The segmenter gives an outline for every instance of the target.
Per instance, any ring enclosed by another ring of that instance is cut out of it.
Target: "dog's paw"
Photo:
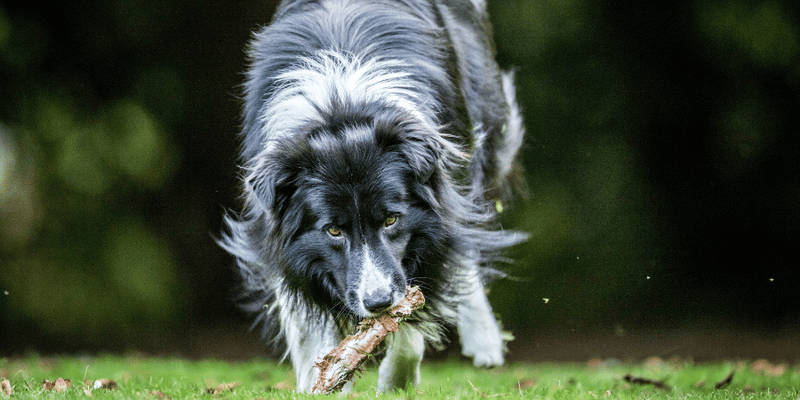
[[[484,368],[488,368],[502,366],[504,362],[505,346],[499,335],[488,339],[485,337],[476,337],[462,338],[462,354],[473,359],[474,366]]]
[[[502,350],[498,351],[487,351],[483,350],[485,351],[469,356],[473,358],[473,363],[475,367],[484,368],[489,368],[502,366],[504,362],[504,353]]]

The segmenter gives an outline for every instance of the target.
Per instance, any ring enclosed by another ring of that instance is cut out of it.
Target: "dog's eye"
[[[334,226],[331,226],[326,229],[326,230],[329,235],[333,237],[338,237],[342,235],[342,233],[340,229],[338,227]]]
[[[394,215],[385,219],[384,223],[385,227],[388,227],[393,225],[397,222],[398,218],[398,216]]]

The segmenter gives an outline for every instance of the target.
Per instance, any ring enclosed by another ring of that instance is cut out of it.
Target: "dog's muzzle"
[[[363,251],[362,274],[359,283],[358,294],[362,307],[370,314],[375,314],[393,305],[394,301],[394,294],[391,275],[380,269],[370,250],[367,246]]]

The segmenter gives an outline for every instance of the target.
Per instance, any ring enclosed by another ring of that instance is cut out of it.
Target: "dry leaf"
[[[68,379],[59,378],[54,382],[45,379],[42,384],[42,389],[47,390],[53,391],[60,392],[64,391],[71,387],[71,381]]]
[[[67,379],[60,378],[55,381],[54,387],[54,391],[61,392],[66,390],[72,386],[70,381],[71,380]]]
[[[527,380],[518,381],[517,386],[517,388],[521,390],[526,389],[532,388],[536,385],[537,381],[532,379],[525,379]]]
[[[592,358],[594,359],[590,359],[587,363],[587,368],[591,370],[597,370],[605,366],[606,364],[604,361],[598,358]]]
[[[754,362],[751,367],[753,373],[758,375],[775,376],[773,377],[782,376],[786,371],[786,364],[773,364],[763,358]]]
[[[148,394],[152,396],[160,398],[164,398],[168,400],[171,400],[171,397],[163,392],[161,391],[148,391]]]
[[[13,389],[9,380],[5,379],[3,379],[0,383],[0,390],[4,396],[11,396],[13,393]]]
[[[288,382],[284,381],[282,381],[273,385],[272,388],[274,390],[279,390],[277,391],[284,390],[288,390],[292,389],[292,384]]]
[[[114,390],[118,388],[117,384],[114,380],[108,379],[98,379],[93,382],[92,387],[94,389],[101,389]]]
[[[233,382],[231,383],[222,383],[218,385],[214,388],[208,388],[206,392],[212,396],[220,394],[223,392],[232,390],[237,387],[243,384],[240,382]]]
[[[653,370],[661,370],[664,364],[664,361],[659,357],[649,357],[643,363],[645,368]]]

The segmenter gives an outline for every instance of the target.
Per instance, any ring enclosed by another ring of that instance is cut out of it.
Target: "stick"
[[[633,384],[637,384],[646,385],[651,384],[655,387],[667,391],[671,391],[671,388],[662,381],[645,378],[631,375],[627,374],[622,378],[627,382]]]
[[[399,323],[417,309],[424,305],[424,297],[418,287],[408,287],[405,297],[394,307],[381,315],[363,320],[359,325],[355,333],[342,340],[340,344],[316,364],[320,371],[316,384],[312,387],[311,392],[328,394],[340,391],[345,384],[350,381],[378,344],[380,344],[390,332],[395,332],[399,330]]]
[[[718,390],[726,387],[731,383],[736,371],[734,370],[724,379],[716,384],[714,388]]]

